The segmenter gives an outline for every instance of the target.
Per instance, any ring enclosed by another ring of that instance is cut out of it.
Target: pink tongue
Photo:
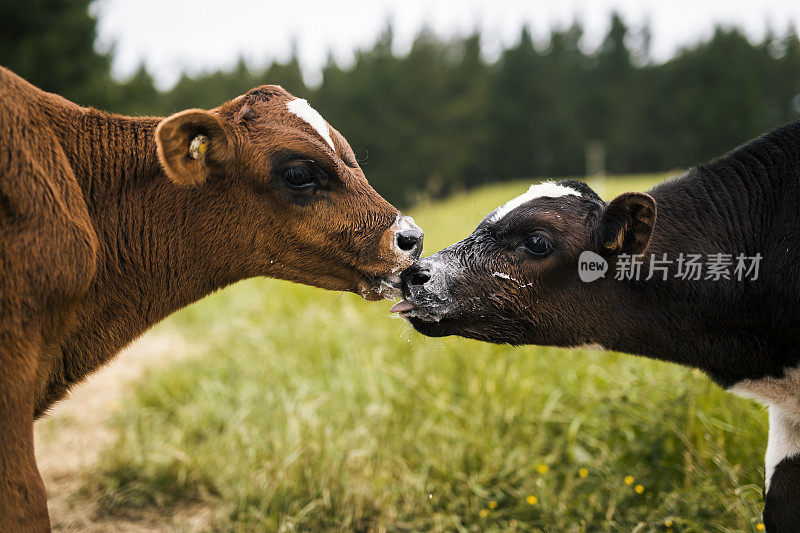
[[[414,309],[414,305],[405,300],[399,302],[392,306],[389,312],[397,313],[407,311]]]

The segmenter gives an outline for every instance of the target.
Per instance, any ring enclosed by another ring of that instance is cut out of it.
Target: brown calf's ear
[[[175,114],[163,120],[158,126],[155,133],[159,160],[171,180],[180,185],[192,185],[201,183],[213,175],[221,173],[224,165],[232,159],[232,143],[221,121],[210,112],[200,109],[190,109]]]
[[[599,254],[607,256],[622,254],[629,254],[634,255],[644,253],[648,246],[655,226],[656,216],[656,202],[649,194],[632,192],[620,195],[611,201],[605,208],[595,234],[595,244]]]

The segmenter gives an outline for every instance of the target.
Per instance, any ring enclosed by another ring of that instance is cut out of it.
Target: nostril
[[[419,230],[411,229],[410,230],[406,230],[396,233],[396,242],[399,249],[405,252],[409,252],[410,253],[420,246],[422,239],[422,234]]]
[[[404,251],[410,251],[416,244],[416,240],[413,236],[403,235],[398,234],[397,239],[397,243],[399,248]]]
[[[409,285],[423,285],[429,281],[431,277],[427,271],[420,271],[412,273],[408,276],[407,281]]]

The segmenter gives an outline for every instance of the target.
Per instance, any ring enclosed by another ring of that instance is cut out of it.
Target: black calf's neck
[[[645,254],[642,280],[646,274],[650,254],[675,261],[680,253],[705,255],[716,253],[762,257],[757,280],[686,281],[675,279],[676,265],[672,263],[667,281],[618,281],[613,279],[614,265],[600,287],[590,284],[586,290],[600,291],[602,295],[592,339],[610,349],[666,360],[702,369],[721,385],[727,387],[743,379],[782,375],[784,368],[797,366],[800,361],[800,257],[797,247],[800,242],[800,123],[793,123],[763,136],[707,164],[699,166],[680,178],[666,182],[649,192],[657,201],[657,220],[651,244]]]

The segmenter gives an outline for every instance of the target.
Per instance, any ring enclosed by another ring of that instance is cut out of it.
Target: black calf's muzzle
[[[423,287],[431,278],[429,266],[419,261],[415,261],[412,265],[401,274],[401,278],[403,281],[404,292],[408,293],[412,287],[417,291],[419,287]]]
[[[401,274],[403,285],[403,292],[407,300],[420,310],[426,310],[431,313],[440,314],[446,312],[452,305],[452,300],[449,288],[451,281],[450,270],[453,270],[446,261],[442,261],[440,255],[435,255],[415,262]]]

